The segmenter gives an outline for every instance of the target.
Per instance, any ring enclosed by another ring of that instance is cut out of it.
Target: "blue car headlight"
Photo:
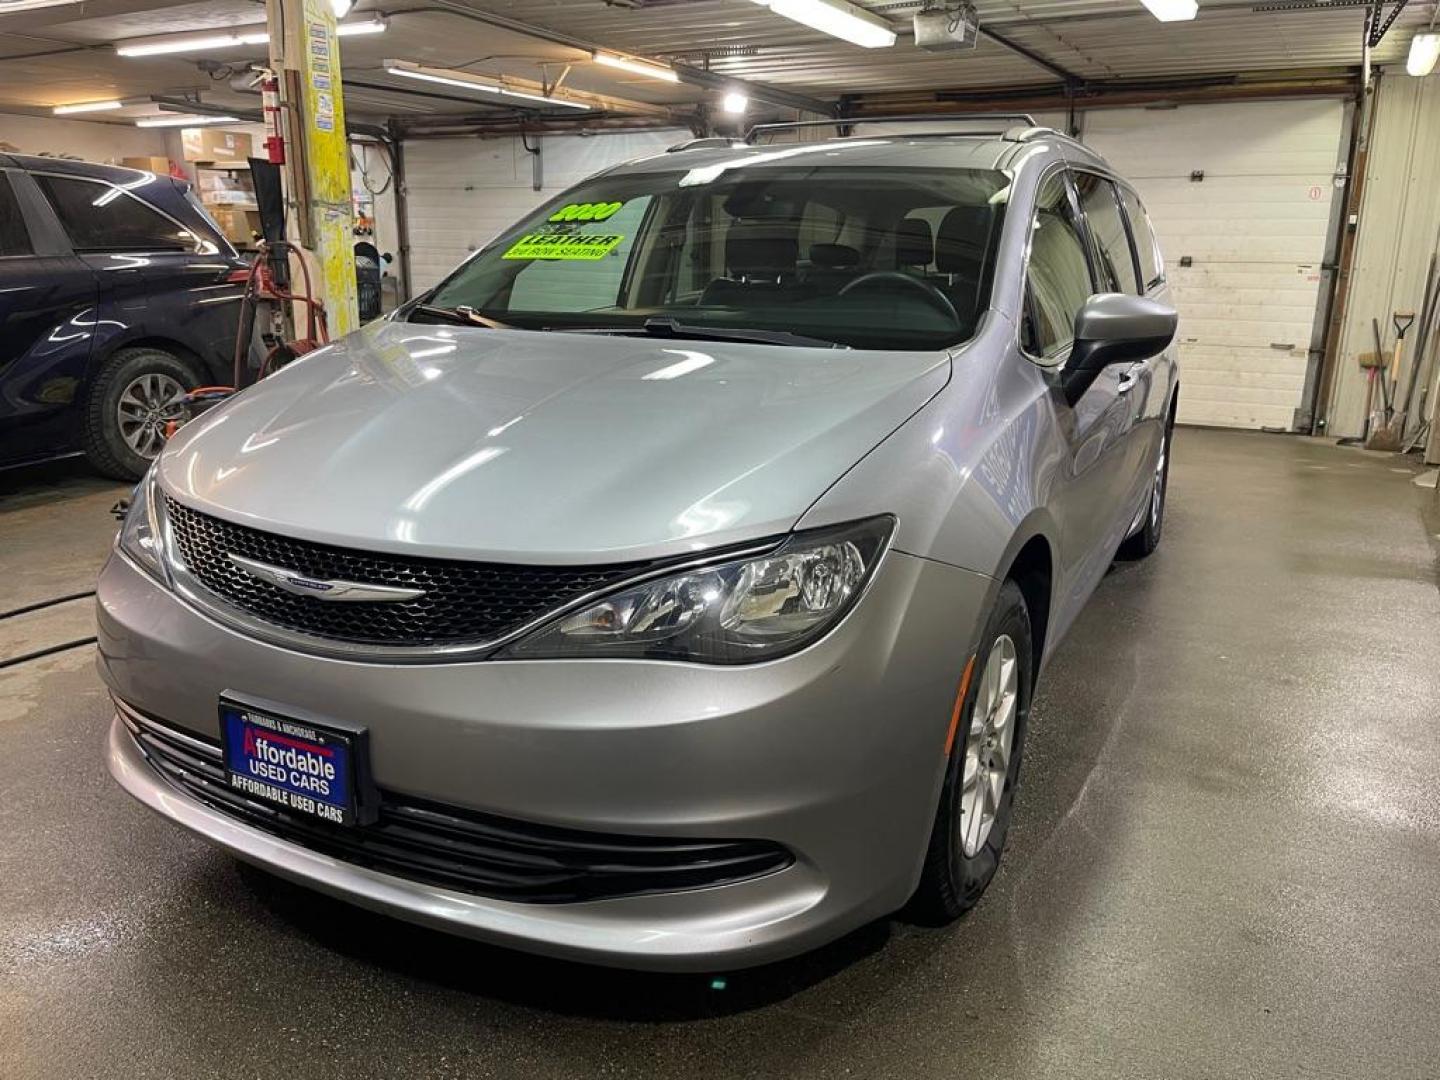
[[[841,526],[793,534],[779,547],[763,555],[683,570],[637,584],[554,620],[499,653],[499,659],[627,657],[732,664],[771,659],[799,649],[821,637],[851,610],[875,572],[895,523],[887,515]]]
[[[130,505],[117,536],[117,546],[133,562],[168,587],[169,576],[163,552],[162,535],[163,525],[153,467],[137,485],[132,495]]]

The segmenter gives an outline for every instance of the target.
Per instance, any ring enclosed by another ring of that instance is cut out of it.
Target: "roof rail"
[[[1001,120],[1005,126],[976,131],[975,134],[1002,134],[1018,126],[1031,129],[1036,127],[1034,119],[1030,114],[1017,112],[977,112],[961,114],[933,114],[881,115],[755,125],[745,134],[744,143],[754,144],[759,136],[776,132],[824,127],[852,127],[859,124],[882,123],[993,123]],[[965,135],[971,132],[956,132]]]
[[[1032,126],[1030,127],[1007,132],[1005,137],[1010,141],[1025,142],[1038,138],[1057,137],[1074,142],[1074,137],[1054,128],[1042,126]]]
[[[666,149],[665,153],[676,153],[694,149],[711,148],[725,148],[744,144],[739,140],[727,137],[707,137],[703,138],[694,138],[671,146]]]

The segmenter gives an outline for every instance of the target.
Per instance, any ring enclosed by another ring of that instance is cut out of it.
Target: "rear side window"
[[[1038,197],[1032,231],[1028,284],[1029,299],[1026,323],[1026,348],[1034,355],[1048,358],[1068,348],[1072,342],[1075,316],[1093,291],[1083,235],[1071,206],[1063,176],[1056,175],[1043,184]]]
[[[56,211],[75,249],[81,252],[175,251],[190,252],[196,249],[196,236],[167,217],[113,185],[65,177],[38,175],[36,179]]]
[[[33,249],[24,220],[8,175],[0,171],[0,257],[28,255],[33,253]]]
[[[1134,237],[1144,289],[1148,289],[1164,281],[1164,268],[1148,217],[1143,206],[1133,192],[1121,187],[1121,192]]]
[[[1102,278],[1102,284],[1116,291],[1137,295],[1143,291],[1140,286],[1127,232],[1114,185],[1106,179],[1091,173],[1078,173],[1075,177],[1077,192],[1094,241]]]

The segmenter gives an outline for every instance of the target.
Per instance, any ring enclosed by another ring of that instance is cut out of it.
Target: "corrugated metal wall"
[[[1358,436],[1362,430],[1366,385],[1355,357],[1374,348],[1371,320],[1378,317],[1386,331],[1386,349],[1392,344],[1391,312],[1400,307],[1420,311],[1430,254],[1435,251],[1440,223],[1440,77],[1412,78],[1395,68],[1384,74],[1376,91],[1374,131],[1369,154],[1351,282],[1345,310],[1337,370],[1326,432],[1332,436]]]
[[[518,138],[410,140],[406,144],[407,199],[412,257],[412,286],[415,294],[432,286],[470,254],[553,195],[600,170],[637,157],[655,153],[693,137],[687,129],[665,129],[582,136],[560,135],[531,136],[531,146],[542,140],[542,190],[533,190],[533,158]]]

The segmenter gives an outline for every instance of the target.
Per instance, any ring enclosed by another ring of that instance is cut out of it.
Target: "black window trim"
[[[1107,186],[1127,237],[1127,244],[1130,255],[1133,278],[1140,290],[1137,295],[1146,295],[1151,287],[1145,283],[1135,240],[1121,193],[1119,181],[1113,176],[1097,169],[1085,166],[1071,166],[1071,175],[1077,177],[1082,174],[1092,176]],[[1097,232],[1091,225],[1086,212],[1086,227],[1092,242],[1098,250],[1100,243]],[[1123,284],[1117,281],[1117,287],[1123,288]],[[1085,213],[1082,202],[1081,211]],[[1078,185],[1076,191],[1078,202]]]
[[[1115,177],[1116,191],[1131,239],[1137,262],[1137,280],[1142,280],[1143,295],[1147,295],[1167,282],[1164,259],[1156,241],[1153,225],[1149,218],[1148,211],[1138,193],[1132,184]],[[1143,268],[1139,259],[1139,242],[1124,195],[1127,191],[1130,194],[1144,219],[1145,229],[1158,270],[1158,274],[1153,280],[1143,281]]]
[[[30,251],[7,254],[0,250],[0,259],[21,259],[36,258],[38,254],[35,235],[25,219],[23,199],[12,176],[20,171],[0,167],[0,176],[9,192],[20,215],[19,224],[30,247]]]
[[[41,194],[51,206],[76,255],[129,253],[203,255],[203,244],[214,244],[213,240],[201,236],[191,227],[184,224],[165,211],[123,187],[105,179],[43,170],[29,170],[32,177],[49,177],[88,183],[118,191],[122,197],[129,198],[175,225],[178,229],[195,238],[195,243],[187,249],[134,246],[125,248],[89,248],[76,246],[57,207],[50,201],[48,193],[41,189]]]
[[[1060,176],[1080,235],[1088,269],[1092,296],[1099,287],[1099,274],[1095,262],[1088,223],[1080,206],[1071,168],[1066,162],[1056,162],[1046,168],[1036,180],[1035,194],[1026,217],[1027,229],[1034,220],[1038,205],[1038,197],[1045,185],[1055,176]],[[1033,250],[1033,229],[1027,233],[1022,271],[1022,308],[1021,324],[1017,328],[1017,341],[1021,354],[1028,360],[1047,371],[1062,371],[1073,348],[1073,341],[1049,355],[1035,356],[1026,346],[1023,321],[1028,317],[1032,299],[1030,280],[1030,269]]]

